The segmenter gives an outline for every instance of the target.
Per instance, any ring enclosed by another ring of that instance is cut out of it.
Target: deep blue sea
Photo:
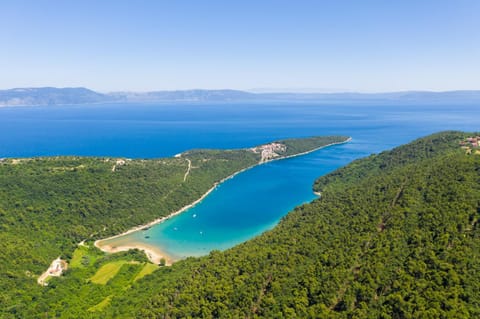
[[[312,185],[316,178],[358,158],[386,150],[428,134],[443,130],[480,131],[480,106],[470,105],[430,106],[420,105],[376,106],[326,105],[311,103],[285,103],[137,104],[120,104],[0,108],[0,157],[21,157],[62,155],[110,156],[136,158],[168,157],[192,148],[234,148],[249,147],[279,139],[320,135],[348,135],[352,137],[351,143],[326,148],[304,156],[268,163],[249,170],[222,184],[202,202],[188,211],[148,230],[130,234],[128,240],[156,246],[174,258],[203,255],[214,249],[226,249],[273,227],[286,213],[299,204],[313,200]]]

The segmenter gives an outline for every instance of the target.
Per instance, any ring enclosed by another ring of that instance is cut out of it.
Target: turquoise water
[[[152,244],[156,246],[173,258],[182,258],[188,256],[199,256],[205,254],[214,249],[225,249],[247,240],[275,226],[281,217],[300,204],[308,202],[316,198],[312,191],[312,184],[315,178],[328,172],[340,165],[348,162],[348,145],[341,145],[328,148],[303,156],[272,162],[255,167],[228,180],[222,184],[202,202],[184,213],[155,226],[146,231],[141,231],[128,235],[129,239],[133,242]]]
[[[338,134],[352,136],[353,140],[347,144],[332,146],[304,156],[268,163],[249,170],[222,184],[201,203],[188,211],[148,230],[133,233],[123,240],[147,243],[158,247],[174,258],[203,255],[214,249],[225,249],[244,241],[272,227],[292,208],[315,198],[311,188],[315,178],[348,163],[354,159],[385,150],[437,131],[449,129],[472,131],[479,130],[480,106],[357,106],[339,105],[331,106],[295,103],[276,104],[179,104],[171,105],[129,104],[20,108],[0,108],[0,157],[22,157],[52,155],[84,155],[147,158],[170,156],[192,148],[231,148],[248,147],[283,138]]]

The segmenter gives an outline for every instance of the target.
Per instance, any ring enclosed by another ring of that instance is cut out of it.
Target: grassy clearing
[[[96,272],[94,276],[90,278],[90,281],[94,283],[104,285],[117,274],[122,266],[128,262],[124,261],[120,260],[121,261],[116,261],[108,263],[104,265]]]
[[[75,268],[84,268],[92,265],[98,258],[103,256],[103,253],[99,252],[96,248],[87,246],[78,246],[75,250],[73,254],[72,258],[69,264],[70,267]]]
[[[152,273],[159,268],[159,266],[154,264],[148,263],[146,263],[139,273],[136,275],[133,281],[136,281],[142,278],[147,275]]]
[[[83,267],[84,267],[84,264],[82,264],[82,260],[86,260],[87,257],[88,259],[88,247],[83,246],[79,246],[74,252],[72,258],[70,262],[70,267],[74,268]]]

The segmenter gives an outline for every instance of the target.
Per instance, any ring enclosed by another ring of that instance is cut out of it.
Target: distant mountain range
[[[95,103],[109,101],[112,99],[107,95],[95,92],[85,88],[59,88],[45,87],[43,88],[18,88],[6,90],[0,90],[0,106],[20,106],[43,105],[79,104]]]
[[[224,89],[226,90],[202,90],[199,89],[195,90],[187,90],[165,91],[139,92],[114,92],[107,95],[118,101],[137,102],[175,101],[236,101],[257,99],[258,94],[251,93],[243,91]]]
[[[85,88],[62,88],[44,87],[42,88],[19,88],[4,90],[0,90],[0,106],[60,105],[126,102],[226,102],[259,101],[306,101],[332,104],[346,102],[350,103],[363,104],[427,103],[436,104],[465,103],[480,103],[480,90],[435,92],[425,91],[413,91],[382,93],[273,93],[254,93],[236,90],[189,90],[167,91],[137,92],[116,92],[104,94]]]

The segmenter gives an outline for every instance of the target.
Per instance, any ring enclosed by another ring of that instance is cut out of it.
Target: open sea
[[[249,239],[275,226],[281,218],[296,206],[316,198],[312,191],[314,179],[358,158],[383,151],[432,133],[444,130],[480,131],[480,105],[410,105],[386,106],[332,105],[292,102],[276,103],[199,103],[151,104],[108,104],[36,107],[0,107],[0,158],[63,155],[104,156],[137,158],[169,157],[192,148],[215,148],[224,149],[249,147],[280,139],[321,135],[347,135],[352,137],[352,142],[326,148],[307,155],[260,165],[236,176],[221,185],[197,206],[146,231],[135,232],[121,239],[156,246],[173,258],[204,255],[215,249],[224,250]]]

